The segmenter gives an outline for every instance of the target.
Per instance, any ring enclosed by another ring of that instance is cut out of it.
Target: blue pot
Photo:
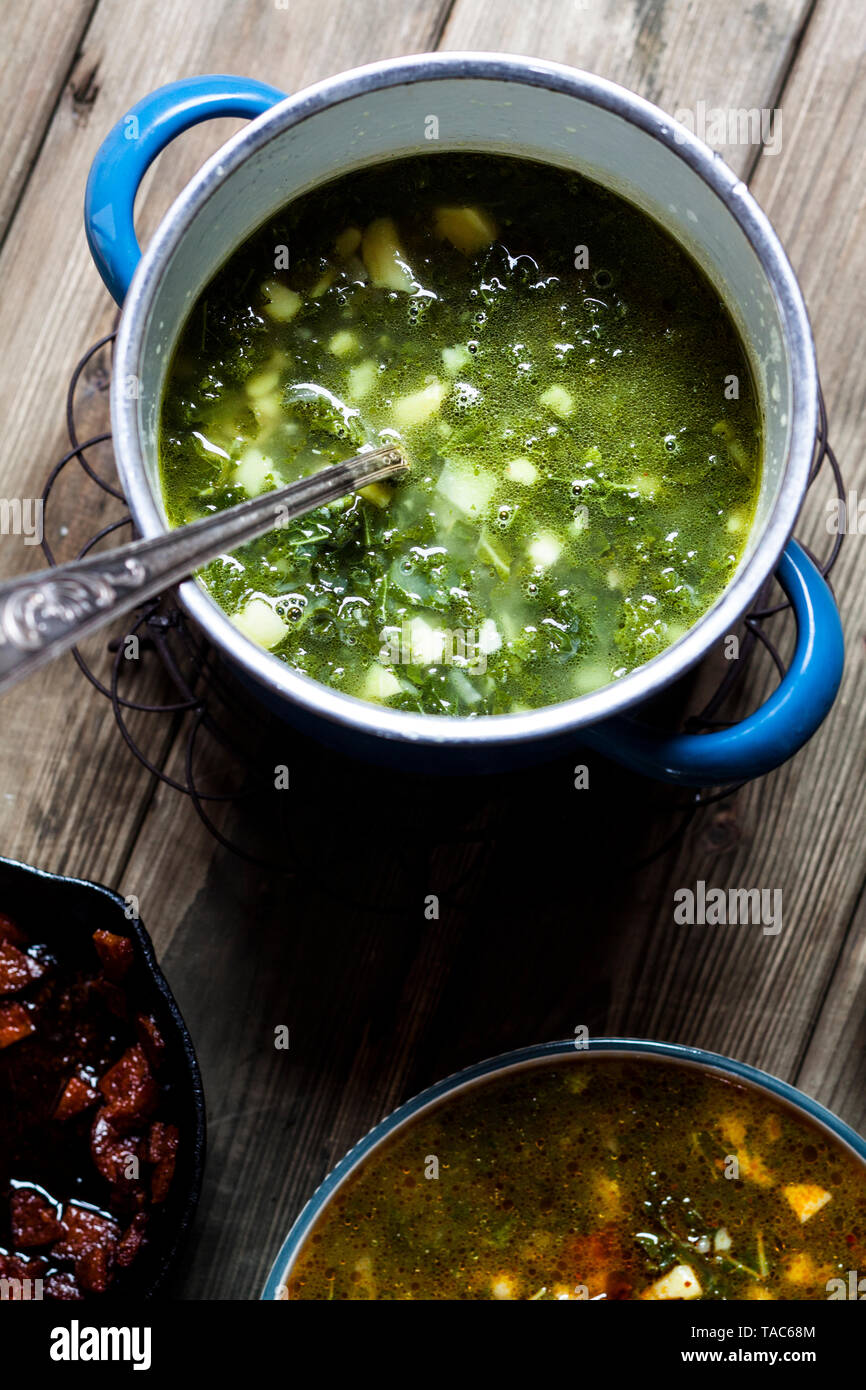
[[[296,194],[366,164],[424,148],[427,113],[442,114],[437,150],[454,148],[516,154],[583,173],[638,205],[682,244],[719,292],[740,331],[751,362],[764,420],[765,460],[756,516],[739,568],[722,596],[683,637],[651,661],[600,691],[531,712],[480,718],[425,716],[366,703],[310,680],[243,636],[198,583],[189,580],[179,591],[189,613],[259,695],[283,717],[339,748],[400,765],[458,771],[495,770],[587,745],[648,776],[693,785],[719,784],[758,776],[785,761],[814,733],[832,705],[842,674],[843,646],[839,616],[826,582],[804,551],[790,538],[808,483],[816,435],[818,387],[813,341],[800,289],[776,235],[740,179],[708,148],[658,108],[613,83],[558,64],[498,54],[448,53],[381,62],[328,79],[291,97],[254,81],[218,74],[171,83],[137,103],[110,133],[97,155],[88,181],[85,212],[88,242],[108,288],[123,306],[112,379],[113,438],[120,478],[140,534],[152,538],[167,530],[157,459],[159,409],[165,375],[188,312],[216,270],[249,235]],[[632,718],[638,707],[693,667],[741,618],[774,571],[791,601],[799,632],[789,672],[761,709],[730,729],[699,735],[666,735]],[[250,117],[252,122],[211,158],[176,199],[142,257],[134,235],[133,204],[144,171],[175,134],[216,115]]]

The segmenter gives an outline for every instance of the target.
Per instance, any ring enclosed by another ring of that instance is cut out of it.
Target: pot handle
[[[123,302],[141,254],[134,228],[134,203],[142,179],[149,165],[174,137],[198,123],[213,117],[257,117],[285,98],[285,93],[266,84],[233,75],[213,74],[183,79],[160,87],[135,104],[106,136],[90,168],[85,195],[85,227],[91,254],[110,293],[119,305]]]
[[[797,624],[797,641],[789,668],[779,685],[759,709],[728,729],[702,734],[666,734],[625,716],[608,720],[586,731],[586,743],[611,759],[650,778],[694,786],[715,786],[760,777],[785,762],[815,733],[832,706],[840,684],[844,662],[844,644],[840,616],[828,583],[797,541],[790,540],[780,559],[776,575],[792,606]]]

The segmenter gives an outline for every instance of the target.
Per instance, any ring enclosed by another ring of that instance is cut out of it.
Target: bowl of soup
[[[324,1300],[811,1300],[853,1298],[866,1255],[866,1141],[807,1095],[753,1067],[695,1048],[636,1040],[598,1039],[582,1046],[566,1041],[529,1047],[466,1069],[422,1093],[373,1129],[328,1176],[298,1218],[276,1260],[262,1296],[277,1301]]]
[[[556,65],[501,55],[453,54],[384,62],[320,83],[291,99],[253,82],[214,76],[170,85],[138,104],[104,142],[87,185],[87,231],[99,268],[123,307],[112,381],[113,434],[122,483],[140,532],[154,536],[386,442],[398,443],[411,464],[404,482],[366,489],[212,563],[180,589],[185,607],[261,699],[318,737],[366,755],[442,768],[500,767],[587,742],[650,774],[699,783],[759,774],[794,752],[823,719],[838,686],[843,651],[835,605],[815,565],[789,538],[808,482],[817,419],[817,377],[809,323],[796,280],[774,233],[742,183],[708,150],[662,112],[610,82]],[[798,617],[798,649],[783,687],[737,730],[668,739],[623,716],[691,668],[738,621],[775,567]],[[133,193],[147,164],[175,132],[212,114],[259,115],[207,163],[174,204],[140,262],[132,224]]]

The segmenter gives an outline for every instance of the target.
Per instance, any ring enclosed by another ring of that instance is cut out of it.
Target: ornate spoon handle
[[[0,584],[0,688],[2,692],[98,628],[188,576],[208,560],[278,528],[328,502],[377,481],[405,472],[408,466],[399,449],[389,446],[332,466],[299,481],[154,538],[135,541],[116,549]]]

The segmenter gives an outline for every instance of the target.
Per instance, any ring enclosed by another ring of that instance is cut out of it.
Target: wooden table
[[[864,541],[848,537],[834,581],[847,628],[848,662],[842,694],[822,731],[793,763],[703,813],[657,862],[634,867],[674,824],[668,795],[593,763],[590,792],[574,791],[570,760],[524,777],[443,785],[352,768],[291,741],[293,768],[285,846],[305,865],[300,878],[259,871],[215,846],[186,799],[157,783],[122,745],[109,709],[67,658],[3,702],[0,852],[56,871],[98,879],[136,896],[198,1048],[209,1102],[210,1154],[198,1226],[174,1292],[183,1298],[255,1298],[282,1236],[312,1189],[343,1151],[394,1104],[456,1067],[512,1046],[572,1033],[574,1027],[700,1044],[766,1067],[803,1087],[856,1126],[866,1124],[866,957],[863,649]],[[113,310],[87,254],[80,213],[87,170],[103,134],[137,98],[159,84],[197,71],[242,71],[290,90],[363,61],[426,49],[502,49],[559,59],[621,81],[670,111],[697,106],[782,109],[782,151],[735,145],[724,152],[772,218],[798,270],[814,322],[834,442],[852,489],[866,489],[862,426],[866,413],[866,209],[863,205],[866,11],[861,0],[771,0],[751,8],[723,0],[298,0],[288,6],[256,0],[11,0],[0,17],[0,326],[1,495],[39,496],[49,465],[62,452],[64,391],[77,356],[112,324]],[[711,885],[782,889],[784,929],[683,927],[673,923],[673,891],[702,879]],[[238,123],[225,122],[194,130],[158,160],[140,199],[140,233],[146,237],[183,181]],[[57,514],[72,539],[97,530],[103,506],[77,475],[62,486]],[[164,770],[182,772],[183,729],[162,719],[152,734],[144,716],[131,722]],[[814,491],[799,530],[816,549],[826,550],[825,489]],[[104,416],[106,379],[95,362],[82,381],[83,409]],[[39,551],[1,537],[3,574],[38,564]],[[766,662],[750,663],[739,708],[755,703],[773,682]],[[255,836],[266,827],[227,807],[216,810],[222,827]],[[159,695],[162,676],[143,662],[137,692]],[[274,1049],[274,1028],[289,1025],[290,1050]],[[425,917],[426,895],[440,897],[439,920]]]

